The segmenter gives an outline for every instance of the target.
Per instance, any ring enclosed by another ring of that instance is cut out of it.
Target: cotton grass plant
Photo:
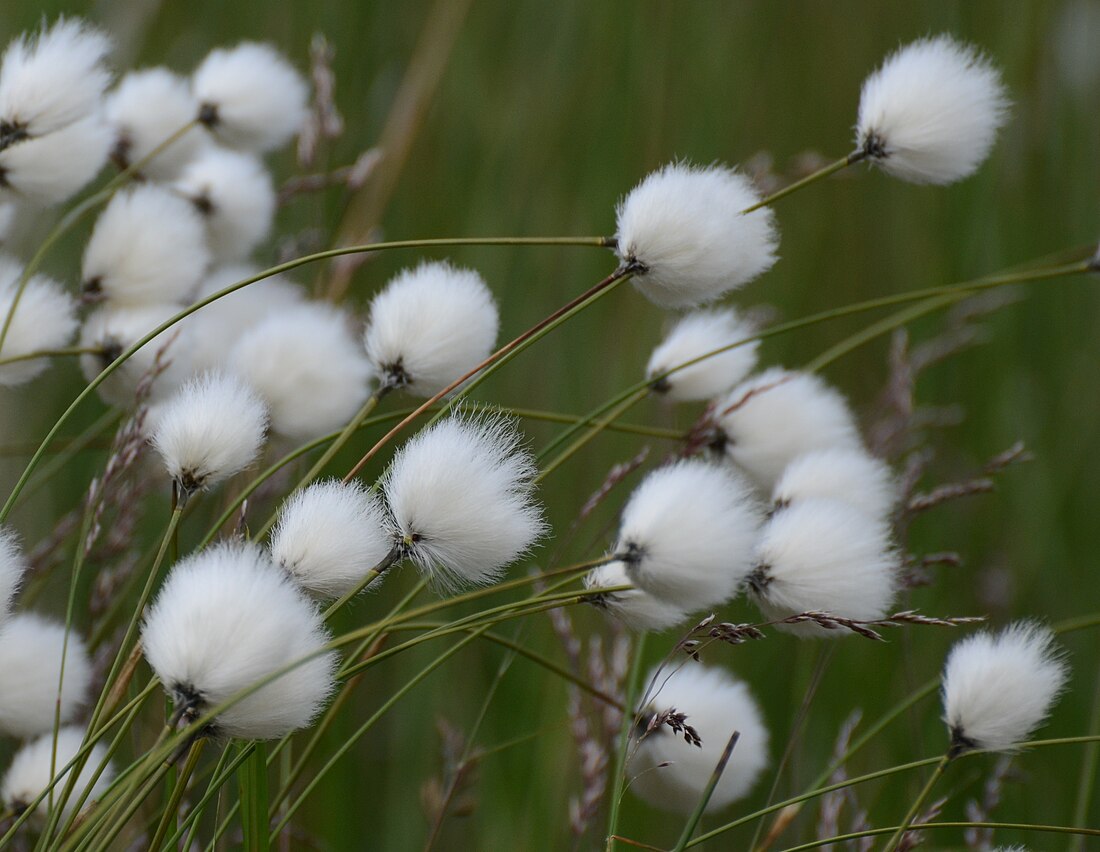
[[[961,579],[931,573],[951,556],[913,554],[909,530],[921,513],[984,490],[1022,451],[994,457],[980,478],[918,491],[927,463],[911,404],[916,366],[898,335],[891,369],[894,409],[871,429],[820,370],[855,347],[996,288],[1096,272],[1095,249],[954,285],[896,293],[770,324],[730,299],[781,261],[777,200],[863,160],[908,183],[950,184],[979,170],[1007,117],[1008,95],[993,62],[975,47],[941,35],[900,47],[862,85],[854,152],[768,196],[743,167],[670,159],[607,202],[615,236],[406,239],[336,247],[264,264],[280,198],[266,157],[298,138],[303,167],[318,139],[339,131],[326,52],[315,44],[312,83],[271,44],[217,46],[195,69],[112,69],[109,37],[88,23],[62,18],[12,43],[0,62],[0,198],[53,226],[36,250],[0,257],[0,383],[27,386],[79,367],[86,382],[31,452],[0,510],[0,725],[8,758],[0,788],[0,848],[290,848],[304,830],[324,835],[303,810],[337,765],[355,765],[358,744],[383,736],[376,724],[424,680],[476,645],[499,646],[506,656],[466,742],[460,735],[442,782],[424,785],[431,847],[472,782],[473,740],[483,719],[510,712],[492,699],[512,661],[569,692],[559,714],[577,745],[581,773],[567,821],[576,845],[683,849],[751,825],[754,848],[845,840],[829,794],[846,789],[863,815],[848,836],[886,835],[888,849],[911,848],[944,808],[928,796],[951,763],[982,753],[1097,741],[1095,730],[1059,740],[1033,739],[1063,691],[1069,669],[1050,628],[1025,620],[996,633],[972,631],[977,615],[917,610],[914,588]],[[837,654],[882,666],[889,635],[917,660],[936,652],[936,628],[965,632],[947,658],[942,688],[947,749],[854,774],[855,756],[907,710],[915,727],[928,717],[919,689],[822,764],[802,734]],[[630,385],[584,416],[516,408],[487,395],[483,382],[535,346],[555,368],[556,330],[603,299],[668,316],[668,331]],[[558,282],[559,306],[518,334],[497,282],[449,261],[406,256],[469,245],[592,247],[605,253],[605,276],[595,283]],[[882,307],[898,309],[802,367],[777,366],[762,341]],[[73,458],[110,441],[41,541],[28,541],[18,509]],[[809,687],[780,715],[753,695],[777,671],[754,666],[753,651],[767,637],[813,667]],[[347,295],[325,285],[326,260],[401,251],[405,268],[388,281],[366,266]],[[38,273],[54,242],[88,220],[81,268],[63,283]],[[566,464],[591,475],[590,499],[546,505],[543,483]],[[680,814],[677,833],[663,840],[621,811],[633,794],[648,806]],[[598,454],[611,431],[648,445],[624,464]],[[778,793],[794,762],[822,775],[785,800]],[[935,765],[925,789],[907,800],[893,776]],[[58,218],[48,208],[69,200],[111,162],[114,174]],[[1036,812],[1017,828],[1097,834]],[[895,796],[866,806],[858,785],[878,779]],[[655,424],[626,422],[623,415],[652,395]],[[83,434],[73,434],[76,411],[98,406],[104,414]],[[559,431],[541,447],[527,432],[540,419]],[[398,681],[377,680],[375,667],[393,657]],[[817,834],[797,815],[822,803]],[[293,184],[323,191],[338,173]],[[384,773],[405,771],[398,741]],[[533,797],[546,793],[541,779],[523,779]],[[369,792],[387,786],[372,765]],[[376,710],[355,714],[363,692]],[[1100,624],[1089,612],[1072,629]],[[555,641],[534,629],[549,619]]]

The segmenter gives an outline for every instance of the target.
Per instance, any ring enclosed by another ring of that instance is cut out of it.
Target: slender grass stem
[[[601,419],[595,422],[586,434],[576,439],[553,459],[543,466],[535,478],[535,483],[540,482],[606,429],[607,427],[648,395],[649,386],[632,394],[613,408]]]
[[[207,739],[199,737],[191,746],[185,763],[177,778],[167,802],[165,803],[159,823],[148,848],[153,851],[160,848],[170,827],[176,822],[178,808],[193,773],[197,765]]]
[[[767,196],[757,203],[743,210],[743,215],[773,204],[778,201],[849,166],[866,158],[866,153],[858,150],[821,168],[809,175]]]
[[[626,686],[625,702],[626,706],[618,738],[613,778],[613,787],[609,807],[606,847],[607,852],[613,852],[622,800],[625,794],[628,750],[630,745],[631,733],[639,715],[632,709],[637,703],[643,677],[643,665],[646,640],[646,633],[640,633],[636,641]]]
[[[39,358],[75,356],[90,354],[94,355],[102,353],[102,349],[95,347],[65,347],[54,349],[33,351],[0,359],[0,367],[14,363],[18,363]]]
[[[1100,762],[1100,742],[1092,742],[1085,747],[1078,782],[1078,792],[1073,815],[1073,825],[1084,826],[1088,823],[1090,807],[1093,803],[1092,794],[1094,789],[1098,762]],[[1098,671],[1095,683],[1089,728],[1090,734],[1100,734],[1100,671]],[[1079,836],[1070,843],[1070,852],[1080,852],[1084,847],[1082,838]]]
[[[697,827],[712,796],[715,788],[719,782],[731,757],[740,735],[739,731],[735,730],[730,737],[718,763],[712,773],[696,807],[688,819],[673,852],[683,852]]]
[[[916,818],[936,783],[944,773],[953,756],[948,753],[937,763],[933,772],[916,798],[911,804],[909,809],[902,821],[888,841],[885,848],[885,852],[894,852],[911,825]]]
[[[990,822],[974,822],[957,821],[953,822],[935,822],[914,824],[908,828],[912,831],[924,831],[949,828],[958,829],[976,828],[981,829],[997,829],[1027,831],[1043,833],[1070,834],[1093,837],[1100,837],[1100,829],[1026,823]],[[787,848],[784,852],[804,852],[826,846],[863,838],[887,835],[895,831],[896,827],[871,829],[820,839],[796,846]]]

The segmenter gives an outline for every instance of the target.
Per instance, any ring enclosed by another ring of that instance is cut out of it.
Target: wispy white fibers
[[[334,307],[315,303],[300,305],[270,316],[244,333],[229,355],[230,367],[244,377],[269,404],[272,430],[293,440],[309,440],[342,428],[360,408],[369,394],[370,365],[349,326],[349,317]]]
[[[647,368],[647,378],[654,379],[671,369],[719,349],[752,338],[756,330],[732,309],[720,310],[701,310],[686,315],[677,322],[651,356]],[[701,361],[657,380],[655,388],[671,400],[692,401],[707,399],[727,391],[744,379],[756,366],[759,341],[752,341]]]
[[[204,224],[198,212],[186,201],[159,185],[145,184],[116,194],[98,218],[84,253],[82,268],[83,290],[88,296],[105,298],[120,306],[142,306],[154,303],[181,302],[191,298],[210,261]]]
[[[194,93],[201,105],[204,122],[221,142],[234,147],[262,152],[276,148],[288,141],[299,131],[306,117],[308,88],[303,78],[273,46],[253,42],[242,42],[234,47],[212,51],[195,71],[192,80]]]
[[[946,661],[942,687],[945,723],[949,726],[953,753],[976,748],[998,751],[1010,750],[1026,740],[1045,721],[1068,678],[1068,668],[1049,628],[1034,622],[1020,621],[1010,625],[1000,633],[978,632],[956,643]]]
[[[917,183],[947,184],[972,174],[987,156],[998,131],[1007,119],[1008,100],[998,71],[975,48],[943,35],[914,42],[896,51],[863,83],[857,127],[857,147],[885,170],[902,179]]]
[[[202,373],[189,380],[158,408],[152,427],[152,443],[161,456],[169,474],[184,494],[190,494],[213,486],[247,467],[257,458],[262,447],[267,425],[266,405],[253,389],[238,377],[214,371]]]
[[[600,589],[610,589],[620,586],[632,586],[633,582],[627,573],[625,564],[620,560],[596,567],[586,575],[584,580],[585,588],[598,595],[592,602],[601,608],[606,610],[632,628],[641,631],[647,630],[662,631],[682,623],[689,615],[683,609],[640,588],[622,589],[600,593]]]
[[[86,733],[81,727],[69,726],[60,729],[55,740],[52,731],[41,736],[23,746],[15,755],[0,785],[0,797],[5,807],[19,815],[46,790],[55,775],[60,775],[60,779],[53,788],[55,802],[67,785],[69,771],[59,772],[79,754]],[[114,779],[115,772],[113,764],[106,760],[107,749],[103,742],[98,742],[91,749],[62,811],[62,817],[68,817],[78,802],[83,800],[85,808],[97,801]],[[37,806],[34,819],[41,820],[48,815],[51,796],[46,796]],[[92,782],[102,763],[106,767]]]
[[[647,715],[674,710],[687,716],[686,723],[696,730],[702,746],[694,746],[663,724],[640,739],[632,753],[627,771],[631,779],[630,789],[648,803],[661,809],[690,814],[696,808],[733,732],[740,735],[705,810],[711,812],[719,810],[748,793],[759,778],[768,760],[768,732],[759,707],[746,685],[724,670],[688,660],[677,669],[651,671],[645,682],[655,684],[647,708]]]
[[[753,550],[761,517],[749,484],[732,470],[697,459],[688,459],[651,472],[632,494],[622,513],[618,537],[612,553],[624,561],[626,571],[632,582],[659,599],[690,612],[720,604],[732,598],[752,567]]]
[[[382,481],[384,494],[404,546],[404,552],[436,586],[449,591],[465,585],[486,585],[499,579],[507,565],[526,552],[545,531],[541,507],[535,502],[532,481],[537,468],[513,422],[505,418],[477,419],[452,416],[420,431],[397,452]]]
[[[756,555],[757,565],[749,579],[749,592],[768,619],[779,619],[804,612],[819,611],[858,621],[878,620],[887,616],[898,589],[898,558],[891,545],[888,524],[882,519],[867,515],[843,501],[812,497],[800,500],[772,516],[764,526]],[[795,625],[783,625],[782,629],[803,635],[834,636],[849,633],[845,630],[830,630],[809,622]]]
[[[479,274],[473,270],[457,268],[445,262],[425,263],[414,268],[403,270],[372,300],[365,338],[366,351],[381,382],[408,390],[411,394],[427,397],[435,394],[486,359],[493,349],[499,328],[498,309],[491,293]]]
[[[22,356],[39,351],[56,349],[69,345],[77,326],[75,302],[59,284],[44,275],[35,275],[28,280],[16,307],[15,300],[22,269],[20,265],[0,255],[0,325],[12,314],[11,322],[0,350],[0,360]],[[33,379],[45,370],[48,365],[47,358],[36,358],[0,365],[0,386],[11,386],[23,384]]]
[[[33,36],[23,35],[8,46],[0,63],[0,148],[5,135],[10,137],[22,131],[31,136],[39,137],[86,118],[98,109],[100,99],[111,78],[105,62],[111,43],[103,33],[80,20],[61,18],[52,26]]]
[[[795,458],[784,470],[773,492],[773,505],[780,507],[811,497],[825,497],[843,501],[871,516],[886,517],[894,510],[898,495],[898,484],[888,465],[861,448],[847,448],[841,447],[811,451]]]
[[[16,534],[10,527],[0,526],[0,630],[8,617],[12,602],[26,571],[26,563]]]
[[[114,156],[121,166],[140,162],[194,121],[198,112],[198,106],[186,79],[163,67],[155,67],[130,72],[124,76],[106,100],[105,115],[115,134]],[[209,139],[200,127],[194,126],[141,167],[141,173],[154,180],[170,180],[176,177],[182,168],[196,156]]]
[[[745,381],[716,403],[716,420],[720,432],[718,444],[731,460],[746,471],[765,493],[770,493],[779,477],[790,462],[809,451],[833,447],[858,448],[862,446],[857,425],[843,397],[814,374],[771,368]]]
[[[14,736],[25,737],[52,730],[60,691],[60,718],[63,723],[72,719],[87,695],[92,673],[91,663],[83,641],[75,632],[70,632],[64,656],[64,680],[60,679],[65,636],[65,625],[31,613],[18,613],[11,616],[0,630],[0,731]]]
[[[617,209],[617,251],[623,262],[640,265],[633,278],[636,287],[651,300],[664,307],[688,307],[712,301],[758,276],[775,264],[778,239],[772,211],[767,207],[747,214],[740,212],[761,200],[748,177],[722,166],[697,167],[674,162],[649,175],[622,200]]]
[[[340,597],[358,586],[370,570],[379,566],[395,546],[396,539],[385,509],[376,495],[356,481],[344,483],[334,479],[315,483],[292,495],[280,509],[277,523],[271,537],[270,550],[274,561],[285,569],[301,587],[322,598]]]
[[[302,595],[286,574],[274,565],[260,547],[246,542],[226,542],[199,552],[174,566],[143,624],[142,642],[147,660],[181,711],[197,716],[211,710],[299,660],[316,655],[263,686],[216,716],[213,725],[217,734],[248,739],[274,739],[310,724],[332,691],[335,653],[319,653],[330,638],[314,605]]]
[[[210,248],[218,262],[240,261],[248,256],[271,232],[276,204],[275,192],[271,177],[259,159],[250,154],[211,145],[184,167],[173,186],[176,191],[190,200],[205,220]]]
[[[39,205],[49,205],[63,202],[91,181],[107,162],[115,135],[100,114],[97,113],[44,135],[27,139],[0,151],[0,199],[7,195]]]

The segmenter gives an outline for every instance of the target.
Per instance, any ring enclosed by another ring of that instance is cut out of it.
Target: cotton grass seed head
[[[229,356],[230,366],[250,383],[268,403],[272,430],[293,440],[304,441],[338,430],[350,420],[369,395],[370,364],[349,327],[349,318],[337,308],[318,303],[306,303],[265,319],[243,334]]]
[[[158,408],[152,427],[152,443],[162,458],[168,472],[184,496],[210,488],[247,467],[257,458],[262,447],[267,426],[267,407],[255,391],[238,377],[214,371],[202,373],[189,380]]]
[[[365,338],[365,347],[377,376],[384,385],[404,388],[414,395],[428,397],[443,389],[487,358],[493,349],[499,328],[498,309],[491,293],[479,274],[473,270],[457,268],[445,262],[427,263],[402,271],[372,300]]]
[[[470,585],[486,585],[499,580],[506,566],[524,554],[546,530],[541,508],[535,501],[532,481],[537,468],[513,422],[503,417],[475,418],[452,416],[420,431],[397,452],[382,481],[382,488],[405,553],[438,589],[451,590]]]
[[[691,745],[664,724],[641,737],[631,755],[628,770],[631,790],[649,804],[660,809],[689,814],[696,808],[733,732],[737,731],[739,736],[730,758],[708,802],[706,812],[714,812],[747,795],[759,778],[768,761],[768,733],[759,706],[746,685],[724,670],[689,661],[673,671],[651,670],[645,682],[655,684],[643,721],[669,709],[685,714],[687,723],[699,734],[701,746]]]
[[[586,575],[584,580],[585,588],[597,596],[592,602],[635,630],[644,631],[662,631],[683,623],[689,614],[684,610],[639,588],[621,589],[601,593],[600,589],[613,589],[620,586],[633,586],[623,561],[615,561],[596,567]]]
[[[887,517],[892,513],[898,498],[898,484],[888,465],[861,448],[847,448],[842,447],[811,451],[795,458],[783,472],[773,492],[772,498],[774,507],[782,507],[810,497],[824,497],[840,500],[873,517]]]
[[[749,483],[733,471],[695,458],[658,469],[648,475],[632,494],[622,513],[618,538],[612,552],[625,563],[626,572],[633,583],[660,600],[690,612],[718,605],[733,597],[752,566],[753,549],[758,533],[760,514]]]
[[[85,732],[81,727],[68,726],[59,729],[55,742],[53,732],[46,733],[26,744],[16,753],[0,785],[0,798],[7,809],[16,814],[21,814],[47,789],[56,774],[61,777],[53,788],[56,802],[67,785],[70,770],[59,772],[77,756],[84,742]],[[103,742],[97,742],[91,749],[62,811],[62,817],[67,818],[83,798],[85,809],[99,799],[115,778],[114,764],[106,760],[107,748]],[[32,819],[39,824],[48,816],[51,798],[47,795],[38,805]],[[105,768],[96,778],[102,764]]]
[[[716,421],[719,433],[715,446],[749,475],[764,492],[770,494],[781,474],[794,459],[813,450],[835,447],[860,448],[862,444],[855,420],[842,396],[818,377],[808,373],[771,368],[745,381],[716,403]]]
[[[99,112],[41,136],[29,138],[0,151],[0,198],[7,196],[36,206],[57,204],[63,202],[91,181],[107,162],[114,140],[114,133]]]
[[[251,693],[215,718],[213,728],[215,734],[248,739],[274,739],[310,724],[332,691],[335,653],[318,653],[330,639],[317,610],[259,547],[246,542],[226,542],[199,552],[174,566],[143,624],[142,639],[145,656],[185,718],[200,716],[295,662],[318,654]]]
[[[655,381],[654,388],[669,399],[677,401],[696,401],[711,398],[729,390],[743,380],[756,366],[759,341],[748,342],[665,376],[665,372],[714,351],[751,338],[755,332],[754,326],[744,321],[733,309],[696,311],[681,318],[651,355],[647,368],[647,378]]]
[[[271,537],[270,550],[273,559],[304,589],[321,598],[338,598],[358,586],[370,570],[381,565],[394,546],[396,540],[385,509],[376,495],[356,481],[344,483],[334,479],[313,484],[293,494],[280,508],[277,523]]]
[[[779,619],[809,611],[820,611],[845,618],[863,621],[883,619],[887,614],[898,590],[898,558],[891,545],[888,526],[883,519],[867,515],[845,502],[809,496],[774,514],[764,526],[756,555],[758,566],[749,577],[749,593],[768,619]],[[781,625],[781,629],[804,636],[837,636],[848,631],[830,630],[813,623]]]
[[[14,597],[27,570],[27,566],[16,533],[9,527],[0,525],[0,630],[8,617]]]
[[[64,624],[30,613],[18,613],[11,616],[0,629],[0,731],[18,737],[27,737],[52,730],[60,692],[60,718],[63,723],[71,720],[86,698],[92,675],[92,668],[84,642],[75,632],[70,632],[66,650]],[[64,680],[61,675],[63,653],[64,657]]]
[[[947,184],[972,174],[987,156],[998,131],[1008,118],[1008,100],[998,71],[975,48],[943,35],[914,42],[896,51],[863,83],[857,126],[857,149],[892,175],[914,183]]]
[[[778,238],[771,209],[765,208],[746,214],[740,212],[761,200],[747,177],[723,166],[695,167],[682,163],[672,163],[649,175],[622,200],[617,209],[617,251],[623,262],[639,266],[633,277],[634,285],[648,298],[662,307],[689,307],[712,301],[760,275],[775,263]]]
[[[11,322],[0,350],[0,360],[26,355],[35,352],[62,348],[70,342],[77,327],[76,303],[59,284],[44,275],[34,275],[27,282],[16,306],[15,302],[21,270],[17,263],[0,263],[0,323],[11,314]],[[32,380],[44,371],[48,365],[47,358],[35,358],[0,365],[0,386],[17,386]]]
[[[952,753],[957,754],[973,748],[1007,752],[1027,740],[1046,719],[1067,681],[1069,670],[1049,628],[1031,621],[1018,621],[997,634],[984,631],[973,634],[955,644],[948,656],[943,675],[942,694],[945,720],[950,732]]]
[[[172,187],[190,201],[205,219],[209,244],[216,261],[223,263],[245,259],[270,234],[276,205],[275,192],[271,177],[259,159],[250,154],[211,145],[184,167]]]
[[[299,131],[306,117],[308,88],[302,77],[273,46],[253,42],[242,42],[234,47],[213,50],[195,71],[192,78],[193,91],[200,104],[200,117],[219,141],[232,147],[262,152],[274,149],[288,141]]]

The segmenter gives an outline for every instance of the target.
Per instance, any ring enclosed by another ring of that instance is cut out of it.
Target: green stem
[[[732,734],[704,790],[699,802],[687,821],[673,852],[683,852],[697,827],[716,787],[732,755],[733,750],[740,736],[739,732],[735,730]]]
[[[399,562],[402,556],[401,546],[395,544],[379,564],[370,569],[358,584],[330,605],[322,614],[322,618],[327,621],[337,612],[351,600],[372,584],[375,580],[394,565]]]
[[[176,822],[177,811],[190,779],[196,767],[206,741],[201,737],[192,744],[185,763],[176,781],[168,800],[165,805],[158,826],[148,847],[153,852],[161,847],[169,828]]]
[[[885,852],[894,852],[911,825],[916,818],[936,783],[944,773],[952,758],[950,751],[942,757],[919,794],[912,803],[901,823],[886,844]]]
[[[238,771],[242,817],[243,849],[247,852],[266,852],[271,847],[268,832],[268,795],[267,750],[264,742],[251,743],[249,756]]]
[[[1073,824],[1079,826],[1085,826],[1088,820],[1098,761],[1100,757],[1100,742],[1093,742],[1086,746],[1078,782],[1078,794],[1074,809]],[[1100,671],[1098,671],[1094,689],[1089,731],[1094,735],[1100,733]],[[1080,852],[1083,848],[1083,841],[1078,837],[1070,844],[1070,852]]]
[[[626,709],[624,713],[618,739],[613,780],[614,785],[609,805],[608,825],[606,843],[606,852],[613,852],[621,804],[625,791],[626,783],[627,759],[632,731],[637,719],[637,713],[634,708],[641,688],[646,637],[646,633],[640,633],[636,641],[624,698]]]
[[[0,359],[0,367],[10,364],[42,358],[72,356],[78,356],[86,354],[102,354],[103,349],[96,347],[67,347],[54,349],[33,351]]]
[[[534,480],[537,484],[543,480],[608,427],[613,422],[648,395],[650,389],[647,385],[645,389],[637,391],[611,410],[601,419],[595,422],[586,434],[575,440],[542,468]]]
[[[856,151],[821,168],[809,175],[768,196],[745,210],[741,211],[743,215],[773,204],[777,201],[788,196],[865,158],[866,154]]]
[[[1027,831],[1100,837],[1100,829],[1084,828],[1024,823],[988,822],[941,822],[923,823],[910,826],[911,831],[921,831],[948,828],[960,829],[976,828]],[[817,840],[786,849],[784,852],[802,852],[856,839],[885,835],[895,831],[895,827],[875,828]]]

